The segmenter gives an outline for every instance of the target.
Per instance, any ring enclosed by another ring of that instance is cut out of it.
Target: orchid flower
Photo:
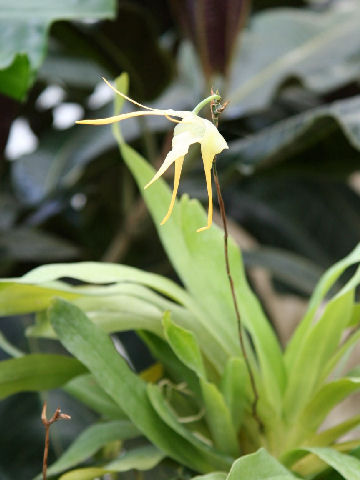
[[[113,89],[117,94],[136,105],[142,109],[130,113],[122,114],[103,119],[85,120],[77,121],[78,124],[104,125],[139,116],[154,115],[163,116],[177,124],[175,128],[172,143],[172,148],[167,155],[158,171],[150,181],[144,188],[146,189],[151,185],[174,163],[175,167],[173,192],[168,211],[162,221],[161,226],[165,223],[171,215],[174,205],[178,189],[184,158],[188,151],[191,144],[198,143],[201,145],[201,151],[206,181],[208,197],[208,221],[206,226],[198,229],[197,233],[211,227],[213,210],[212,195],[211,170],[215,156],[223,150],[228,148],[227,144],[225,140],[214,125],[208,120],[198,116],[198,112],[207,104],[213,100],[220,100],[220,95],[212,95],[201,102],[191,111],[160,110],[145,106],[131,99],[116,89],[105,79],[103,79],[109,87]],[[182,119],[177,121],[174,117]]]

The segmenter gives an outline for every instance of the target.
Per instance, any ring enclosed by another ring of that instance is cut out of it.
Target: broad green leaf
[[[74,470],[65,474],[60,477],[60,480],[92,480],[108,473],[117,472],[124,472],[135,469],[136,470],[149,470],[153,468],[164,458],[164,454],[154,447],[152,446],[147,446],[141,447],[126,452],[117,459],[107,464],[100,468],[93,468],[93,467]]]
[[[115,13],[115,2],[111,0],[64,0],[60,2],[49,0],[45,3],[40,0],[20,0],[15,3],[8,0],[0,0],[0,71],[0,92],[22,101],[34,79],[35,72],[40,66],[44,58],[47,45],[47,35],[52,22],[57,20],[76,19],[100,19],[113,17]]]
[[[360,243],[348,256],[338,262],[330,268],[325,273],[321,278],[310,300],[307,312],[292,337],[286,349],[285,356],[286,365],[288,372],[293,371],[293,365],[297,358],[300,347],[307,335],[309,329],[311,329],[315,314],[326,295],[344,271],[352,265],[360,261]]]
[[[65,452],[61,456],[56,462],[49,466],[47,471],[48,475],[55,475],[75,466],[92,456],[101,448],[107,444],[114,441],[135,438],[141,434],[131,422],[124,420],[122,421],[116,421],[93,425],[89,427],[84,431],[77,438]]]
[[[80,362],[73,358],[61,355],[41,354],[32,354],[0,362],[0,398],[4,398],[10,395],[23,391],[42,391],[57,388],[64,384],[72,378],[84,373],[86,369]]]
[[[111,419],[123,419],[127,417],[119,405],[113,401],[109,395],[100,387],[91,374],[86,374],[84,375],[79,375],[71,380],[62,387],[65,391],[104,417]]]
[[[359,121],[356,115],[359,110],[360,102],[360,96],[357,96],[312,109],[276,123],[245,139],[237,140],[229,144],[229,151],[224,152],[224,159],[236,165],[240,172],[252,172],[263,166],[278,163],[300,154],[311,147],[319,138],[319,130],[322,137],[334,135],[334,125],[344,134],[350,145],[358,150],[360,149],[360,133],[358,127]],[[348,167],[342,164],[341,168],[346,172],[356,169],[356,155],[354,161]],[[322,163],[325,172],[327,167],[329,159],[324,159]]]
[[[79,308],[62,300],[56,300],[50,310],[50,317],[52,325],[63,345],[86,365],[95,378],[100,387],[123,409],[130,419],[149,440],[172,458],[199,471],[206,473],[216,468],[222,468],[226,462],[216,465],[212,464],[212,458],[208,458],[201,452],[194,447],[190,448],[188,443],[166,425],[154,411],[149,401],[146,390],[146,383],[130,370],[124,359],[117,353],[108,335],[93,324]]]
[[[170,312],[165,312],[163,319],[163,326],[166,338],[170,346],[179,359],[189,368],[199,375],[202,378],[206,378],[205,370],[201,354],[198,343],[193,333],[175,324],[171,319]]]
[[[120,147],[123,158],[134,175],[150,211],[162,242],[172,263],[186,287],[201,306],[202,314],[191,327],[199,341],[202,349],[208,348],[207,356],[212,361],[216,360],[222,370],[229,356],[240,356],[236,320],[228,281],[225,270],[223,247],[223,234],[215,225],[208,231],[198,234],[196,229],[205,222],[205,212],[199,204],[184,197],[175,206],[170,220],[163,226],[159,225],[162,218],[164,206],[170,202],[171,192],[162,179],[143,192],[143,186],[152,178],[154,171],[141,156],[124,143]],[[256,348],[263,374],[263,380],[266,385],[266,391],[273,404],[278,406],[285,381],[284,370],[280,348],[274,333],[268,323],[256,298],[249,288],[245,278],[245,274],[238,249],[230,239],[229,248],[230,260],[242,319],[252,338]],[[213,272],[217,272],[215,277]]]
[[[297,77],[309,87],[317,91],[326,92],[348,81],[358,75],[359,67],[354,61],[359,48],[358,25],[360,14],[360,7],[356,1],[346,9],[340,9],[337,5],[321,13],[299,9],[268,9],[254,16],[247,31],[242,35],[238,50],[234,56],[236,60],[233,66],[228,96],[230,103],[229,114],[240,113],[264,107],[270,101],[278,87],[289,77]]]
[[[296,478],[293,474],[282,465],[264,449],[260,449],[255,453],[243,456],[234,462],[228,475],[226,480],[238,480],[242,479],[251,480],[295,480]]]
[[[249,381],[248,374],[245,362],[243,358],[232,357],[228,361],[225,368],[223,376],[222,376],[220,388],[231,414],[235,430],[237,431],[242,422],[246,406],[249,402]]]
[[[215,446],[219,451],[235,457],[239,456],[239,447],[236,434],[229,409],[226,404],[223,396],[215,385],[201,378],[200,383],[202,390],[205,409],[205,414],[207,421]]]
[[[73,260],[79,256],[79,250],[72,244],[68,241],[59,237],[41,231],[33,228],[19,227],[6,230],[6,233],[0,231],[0,248],[6,250],[6,255],[13,260],[27,262],[35,262],[42,263],[47,261],[68,260]]]

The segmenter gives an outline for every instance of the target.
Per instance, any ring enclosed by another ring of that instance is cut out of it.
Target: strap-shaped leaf
[[[149,470],[153,468],[164,458],[164,454],[153,446],[146,446],[144,447],[140,447],[126,452],[117,459],[101,467],[94,467],[78,469],[72,471],[65,474],[60,477],[60,480],[92,480],[100,477],[108,473],[125,472],[134,469],[142,471],[145,470]]]
[[[48,475],[55,475],[75,466],[89,458],[101,448],[107,444],[114,441],[135,438],[141,434],[132,423],[126,420],[122,421],[116,421],[93,425],[86,429],[79,436],[61,456],[58,460],[49,467],[47,471]]]
[[[187,330],[175,324],[172,320],[169,312],[165,312],[163,319],[163,326],[165,335],[168,342],[174,352],[177,356],[185,365],[196,373],[202,378],[206,378],[206,374],[199,346],[194,334],[189,330]]]
[[[317,447],[305,447],[292,451],[295,459],[297,454],[302,454],[307,452],[314,455],[320,459],[325,464],[320,470],[328,466],[332,467],[335,470],[346,480],[360,480],[360,460],[350,455],[339,452],[335,448]],[[294,470],[304,475],[311,474],[312,467],[310,464],[310,471],[309,468],[309,457],[306,457],[293,466]],[[316,465],[319,471],[319,464]]]
[[[201,307],[203,313],[191,327],[199,340],[202,348],[208,345],[210,351],[209,358],[217,359],[219,365],[225,365],[228,356],[241,356],[233,304],[224,265],[223,246],[223,233],[214,225],[210,230],[200,234],[196,233],[197,226],[206,223],[206,214],[198,202],[190,201],[185,197],[175,205],[171,218],[165,225],[159,226],[163,213],[163,206],[170,202],[171,192],[165,183],[160,179],[144,192],[142,187],[152,178],[154,171],[141,156],[127,145],[120,144],[121,153],[137,182],[153,218],[163,245],[171,261],[185,285]],[[275,406],[279,406],[285,382],[284,368],[279,344],[256,298],[249,288],[238,249],[231,240],[229,246],[231,263],[241,316],[246,327],[250,332],[255,345],[263,373],[263,378],[266,385],[266,393]]]
[[[155,412],[148,398],[146,390],[146,383],[130,370],[124,359],[117,353],[108,335],[92,323],[79,308],[62,300],[56,300],[51,308],[49,313],[52,325],[63,345],[86,365],[104,391],[123,409],[130,419],[151,442],[172,458],[198,471],[205,473],[214,469],[224,467],[224,462],[214,466],[212,458],[208,458],[200,451],[196,449],[166,425]]]
[[[4,398],[10,395],[23,391],[42,391],[57,388],[61,386],[72,378],[85,373],[86,369],[78,360],[62,355],[40,354],[33,354],[0,362],[0,398]]]
[[[306,314],[299,325],[291,339],[287,347],[285,354],[285,358],[287,370],[291,371],[298,354],[301,345],[306,337],[308,331],[311,326],[318,308],[331,288],[346,269],[352,265],[360,261],[360,243],[348,256],[338,262],[326,271],[325,273],[321,278],[310,300],[308,309]]]
[[[125,419],[126,415],[119,405],[114,402],[97,383],[92,374],[86,374],[75,377],[62,387],[65,391],[95,411],[99,413],[102,417],[110,419]]]

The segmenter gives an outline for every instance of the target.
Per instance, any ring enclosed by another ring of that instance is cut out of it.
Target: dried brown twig
[[[50,426],[57,421],[61,419],[67,420],[71,419],[70,415],[62,413],[60,408],[58,407],[52,417],[48,421],[47,418],[46,411],[48,403],[44,402],[41,418],[43,424],[45,428],[45,440],[43,460],[43,471],[42,469],[43,476],[43,480],[46,480],[47,468],[48,453],[49,447],[49,434]]]

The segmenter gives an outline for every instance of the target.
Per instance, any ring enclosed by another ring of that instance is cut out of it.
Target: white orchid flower
[[[81,124],[101,125],[110,124],[130,118],[139,116],[154,115],[164,116],[170,120],[178,123],[174,130],[174,135],[172,141],[172,148],[167,155],[158,171],[151,180],[144,188],[146,189],[156,181],[173,163],[175,164],[174,183],[173,191],[171,201],[167,212],[160,225],[162,225],[170,218],[174,205],[178,189],[184,158],[192,144],[197,143],[201,144],[201,151],[206,181],[208,196],[208,220],[207,225],[197,230],[197,232],[203,231],[211,227],[212,221],[213,208],[212,195],[211,170],[215,156],[228,147],[225,140],[214,125],[208,120],[197,115],[201,108],[211,101],[220,99],[220,95],[213,95],[207,98],[197,105],[193,111],[176,111],[171,109],[165,110],[154,109],[143,105],[133,100],[114,88],[108,81],[104,79],[108,86],[125,99],[142,108],[144,110],[138,110],[130,113],[122,114],[103,119],[85,120],[75,122]],[[174,117],[180,118],[181,120],[175,120]]]

